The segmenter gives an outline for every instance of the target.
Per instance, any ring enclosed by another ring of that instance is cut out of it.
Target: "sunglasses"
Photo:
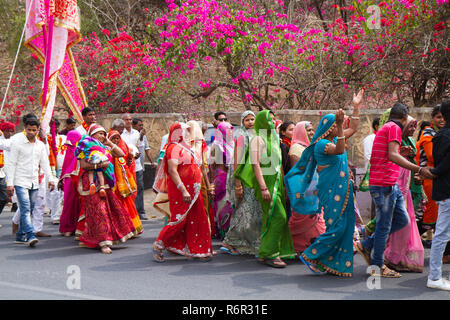
[[[223,121],[227,121],[227,118],[221,118],[219,119],[218,120],[218,121],[223,122]]]

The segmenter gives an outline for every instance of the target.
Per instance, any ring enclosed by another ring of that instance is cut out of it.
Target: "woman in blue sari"
[[[320,274],[326,272],[340,276],[351,277],[353,272],[353,235],[355,223],[355,215],[353,187],[349,175],[349,169],[345,144],[345,136],[343,127],[344,113],[341,109],[335,114],[329,114],[323,117],[320,122],[310,146],[304,151],[300,159],[285,177],[285,183],[293,209],[302,214],[317,214],[323,208],[326,231],[317,237],[315,241],[301,254],[300,258],[314,274]],[[317,168],[318,180],[315,172]]]

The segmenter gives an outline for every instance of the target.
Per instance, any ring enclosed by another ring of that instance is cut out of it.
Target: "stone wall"
[[[162,136],[168,133],[170,126],[177,121],[182,121],[186,122],[191,119],[187,119],[181,114],[175,113],[161,114],[156,113],[152,114],[132,114],[133,117],[141,118],[143,120],[152,154],[155,158],[159,154],[159,150]],[[347,148],[350,163],[354,166],[361,168],[364,164],[363,155],[362,140],[372,132],[371,125],[373,119],[380,116],[385,110],[371,109],[362,109],[360,112],[360,122],[358,132],[348,141]],[[334,110],[322,110],[321,112],[313,110],[281,110],[276,112],[278,118],[283,121],[290,120],[297,122],[304,120],[310,121],[316,127],[322,116],[328,113],[334,113]],[[423,120],[431,120],[431,108],[410,108],[411,115],[420,122]],[[108,115],[98,114],[96,120],[108,130],[113,120],[121,118],[122,114],[106,114]],[[240,112],[227,112],[228,121],[237,126],[240,122]],[[213,117],[213,113],[201,115],[199,119],[197,119],[208,123],[212,123]],[[23,129],[22,120],[16,130],[17,133]],[[58,119],[61,123],[61,128],[64,128],[65,119]],[[350,110],[345,113],[351,115]]]

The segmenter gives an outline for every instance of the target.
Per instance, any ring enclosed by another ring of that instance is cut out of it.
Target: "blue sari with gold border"
[[[326,231],[318,237],[315,242],[304,251],[302,255],[305,260],[320,266],[330,273],[341,276],[351,277],[353,272],[353,235],[355,223],[354,195],[352,191],[353,187],[349,175],[349,167],[346,153],[339,155],[329,155],[325,153],[328,144],[338,142],[324,139],[335,128],[334,115],[330,114],[322,118],[310,146],[304,151],[301,158],[285,177],[285,183],[291,205],[296,212],[303,214],[316,214],[323,207]],[[318,182],[317,180],[316,169],[318,169]]]

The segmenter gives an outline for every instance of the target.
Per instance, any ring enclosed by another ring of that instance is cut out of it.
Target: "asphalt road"
[[[429,249],[425,251],[425,269],[423,273],[404,273],[400,279],[382,279],[377,283],[369,282],[366,273],[366,266],[362,258],[357,254],[354,261],[354,274],[352,278],[342,278],[330,275],[313,276],[300,261],[291,262],[286,269],[275,269],[258,264],[252,256],[232,256],[219,253],[209,262],[189,261],[179,256],[167,254],[167,261],[161,264],[153,261],[150,248],[163,224],[159,216],[144,222],[145,231],[140,237],[114,247],[111,255],[101,254],[99,250],[78,247],[78,242],[71,238],[66,238],[59,235],[58,226],[52,225],[49,216],[44,217],[44,231],[52,234],[52,238],[41,238],[35,249],[13,244],[14,238],[11,233],[11,213],[8,206],[0,216],[0,222],[3,226],[0,230],[0,300],[20,299],[59,300],[73,299],[78,300],[100,299],[197,300],[359,300],[413,299],[422,300],[442,300],[450,298],[450,292],[427,289],[426,282],[428,273]],[[443,267],[444,275],[449,276],[450,264]],[[219,243],[215,240],[214,249],[219,250]]]

